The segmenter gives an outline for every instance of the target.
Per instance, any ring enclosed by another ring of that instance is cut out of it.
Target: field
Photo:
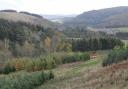
[[[128,40],[123,40],[123,42],[127,45],[128,44]]]
[[[112,29],[113,31],[118,32],[128,32],[128,27],[122,27],[120,28],[116,28]]]
[[[54,78],[36,86],[34,86],[34,89],[128,89],[128,61],[125,61],[118,64],[114,64],[110,66],[104,67],[102,67],[102,62],[105,57],[106,57],[109,52],[110,51],[98,51],[97,54],[96,58],[84,62],[78,61],[80,62],[68,63],[57,66],[58,67],[51,70],[53,73],[55,77]],[[36,79],[32,81],[34,82],[32,83],[37,83],[35,81],[37,81],[35,76],[37,76],[37,80],[40,72],[33,72],[27,73],[23,71],[18,71],[20,72],[11,73],[8,75],[1,75],[1,77],[0,78],[5,77],[8,79],[12,78],[14,75],[16,79],[16,80],[20,79],[20,75],[22,80],[26,79],[26,78],[31,81],[32,80],[26,77],[34,76],[32,77]],[[10,81],[8,87],[11,84],[11,80],[8,81]],[[50,70],[46,70],[46,72],[48,71]],[[15,78],[14,80],[13,82],[15,82]],[[21,81],[20,81],[21,83],[23,82]],[[20,88],[18,89],[23,89],[21,88]],[[11,75],[12,77],[10,77]],[[13,89],[12,87],[11,89]],[[30,85],[29,86],[30,88]]]
[[[127,89],[128,87],[128,74],[127,76],[128,70],[128,62],[121,63],[116,65],[108,66],[110,67],[105,67],[103,68],[101,64],[102,62],[102,60],[105,56],[107,52],[101,53],[103,52],[100,52],[97,58],[89,60],[89,61],[83,63],[79,62],[76,63],[66,64],[59,66],[60,67],[53,70],[55,75],[55,79],[51,80],[47,82],[41,86],[35,89]]]

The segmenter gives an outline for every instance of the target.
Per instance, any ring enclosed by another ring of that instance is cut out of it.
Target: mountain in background
[[[78,15],[75,14],[71,14],[73,15],[40,15],[47,19],[53,22],[61,23],[62,25],[63,22],[68,20]]]
[[[121,7],[117,7],[102,9],[98,10],[94,10],[86,12],[83,13],[67,21],[67,19],[64,23],[65,25],[70,26],[77,26],[82,27],[86,26],[101,27],[121,27],[128,26],[128,6],[123,6]]]
[[[29,23],[37,25],[40,25],[44,27],[56,28],[60,29],[64,29],[68,27],[89,27],[104,28],[127,27],[128,25],[128,6],[123,6],[119,7],[116,7],[103,9],[97,10],[88,11],[76,16],[77,15],[39,15],[27,12],[21,11],[22,12],[18,12],[14,10],[4,10],[0,11],[0,20],[1,18],[3,19],[12,21],[17,22],[17,21]]]
[[[35,25],[39,25],[44,27],[57,28],[58,24],[56,23],[54,23],[46,19],[39,15],[27,12],[21,11],[22,12],[18,12],[14,10],[1,10],[0,13],[0,19],[3,19],[15,22],[22,22],[29,23]]]

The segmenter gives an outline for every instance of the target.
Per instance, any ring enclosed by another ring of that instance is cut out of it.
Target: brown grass
[[[96,64],[95,66],[91,66],[89,67],[85,65],[86,66],[80,67],[80,66],[84,64],[79,63],[75,65],[77,66],[68,66],[67,64],[65,68],[63,67],[58,68],[55,72],[56,72],[56,76],[55,79],[50,81],[46,83],[37,89],[128,89],[128,61],[124,61],[124,62],[117,64],[115,64],[111,66],[106,67],[102,68],[100,64]],[[78,72],[76,74],[76,71],[80,71]],[[81,68],[76,68],[79,67]],[[60,77],[57,77],[58,76]]]

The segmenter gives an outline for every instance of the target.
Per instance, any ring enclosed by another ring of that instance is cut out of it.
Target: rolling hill
[[[111,16],[105,19],[103,19],[105,20],[96,26],[99,27],[97,26],[102,27],[127,27],[128,25],[128,12],[124,12],[126,13],[123,13]]]
[[[68,21],[65,21],[65,25],[72,26],[78,26],[82,27],[87,26],[102,27],[117,27],[117,26],[119,27],[124,26],[128,26],[128,8],[127,6],[123,6],[121,7],[117,7],[102,9],[98,10],[94,10],[86,12],[83,13]]]
[[[14,10],[3,10],[1,11],[0,12],[0,19],[3,19],[15,22],[22,22],[29,23],[35,25],[40,25],[44,27],[49,27],[56,28],[58,24],[52,22],[46,19],[39,15],[26,12],[22,11],[23,12],[18,12]]]

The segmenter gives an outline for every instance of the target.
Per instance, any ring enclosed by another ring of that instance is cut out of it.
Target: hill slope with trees
[[[87,26],[102,27],[111,27],[124,26],[128,26],[127,18],[128,16],[128,7],[126,6],[122,6],[122,7],[106,8],[107,9],[94,10],[86,12],[83,13],[68,21],[65,21],[65,25],[72,26],[78,26],[82,27]]]
[[[0,19],[3,19],[15,22],[22,22],[29,23],[35,25],[40,25],[44,27],[49,27],[56,28],[58,24],[52,22],[46,19],[39,15],[27,12],[21,11],[23,12],[18,12],[14,10],[1,10],[0,13]]]

